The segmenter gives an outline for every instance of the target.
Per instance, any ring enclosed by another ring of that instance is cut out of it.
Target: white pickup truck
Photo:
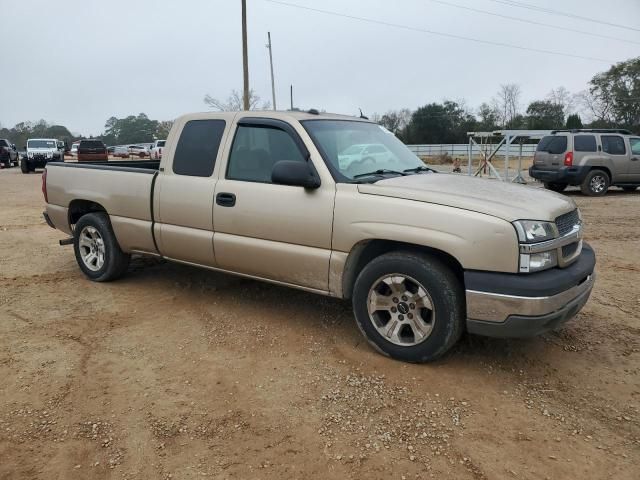
[[[415,362],[434,360],[451,348],[465,331],[492,336],[532,336],[558,327],[575,315],[587,301],[594,283],[594,251],[582,240],[582,216],[571,198],[541,189],[435,172],[409,151],[393,134],[365,119],[309,112],[239,112],[188,114],[174,121],[161,162],[49,163],[43,177],[47,223],[71,236],[60,243],[73,243],[78,266],[93,281],[114,280],[126,272],[131,254],[149,255],[351,300],[358,326],[375,349],[397,359]],[[384,155],[368,156],[365,145],[384,146]]]

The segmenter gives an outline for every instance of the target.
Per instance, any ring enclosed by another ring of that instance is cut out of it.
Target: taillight
[[[570,151],[566,153],[564,159],[564,165],[567,166],[572,166],[573,162],[573,153],[574,152]]]
[[[46,203],[48,203],[47,188],[46,183],[47,173],[47,169],[45,168],[42,174],[42,192]]]

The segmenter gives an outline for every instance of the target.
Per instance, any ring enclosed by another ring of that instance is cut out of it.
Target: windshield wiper
[[[407,174],[403,172],[387,169],[377,169],[377,170],[360,174],[353,176],[354,179],[368,176],[379,175],[390,174],[394,174],[402,176],[406,176]]]
[[[429,172],[438,173],[437,171],[429,167],[425,166],[419,166],[415,167],[403,170],[403,172],[411,172],[415,173],[422,172]]]

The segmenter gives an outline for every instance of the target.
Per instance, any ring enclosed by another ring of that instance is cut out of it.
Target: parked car
[[[107,161],[108,159],[107,148],[101,140],[92,139],[80,140],[77,152],[77,158],[78,162],[87,161]]]
[[[533,164],[529,171],[531,177],[540,180],[546,188],[560,193],[569,185],[579,185],[583,194],[594,196],[604,195],[610,186],[620,186],[626,191],[635,191],[640,185],[640,136],[634,135],[627,130],[615,129],[574,129],[574,130],[554,130],[551,135],[543,137],[536,148]]]
[[[113,155],[114,157],[123,158],[129,158],[129,148],[126,146],[116,146],[114,149]]]
[[[114,155],[115,149],[117,147],[113,146],[109,146],[108,148],[107,146],[107,154],[110,155]]]
[[[129,148],[129,154],[132,156],[139,156],[137,157],[143,158],[149,156],[149,151],[146,146],[138,145],[129,145],[128,150]]]
[[[356,174],[368,171],[374,165],[381,161],[386,161],[393,160],[394,156],[383,144],[357,144],[349,146],[338,155],[339,168]]]
[[[10,143],[9,140],[4,139],[0,139],[0,168],[9,168],[12,166],[17,166],[19,159],[19,155],[17,150],[15,144]]]
[[[153,144],[150,150],[150,158],[158,160],[162,158],[162,151],[165,145],[166,141],[167,140],[156,140]]]
[[[20,161],[22,173],[26,174],[33,171],[37,168],[45,167],[48,162],[57,162],[64,161],[64,145],[60,148],[58,139],[27,139],[26,154]]]
[[[140,162],[136,169],[124,164],[91,169],[81,164],[49,164],[43,177],[46,222],[70,236],[80,270],[92,281],[111,281],[125,274],[132,253],[145,254],[350,300],[359,327],[375,349],[394,358],[414,362],[433,360],[452,348],[464,331],[481,335],[518,337],[534,335],[559,327],[579,312],[588,299],[594,283],[595,252],[584,242],[581,215],[573,199],[532,187],[433,172],[400,141],[365,119],[311,112],[237,112],[188,114],[176,120],[167,139],[168,149],[160,162]],[[394,158],[376,161],[367,172],[353,174],[339,166],[338,155],[353,142],[385,145]]]
[[[77,150],[80,142],[78,141],[74,142],[73,142],[71,147],[70,154],[73,157],[77,157]]]

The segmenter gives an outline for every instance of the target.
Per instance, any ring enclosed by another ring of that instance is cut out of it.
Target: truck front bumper
[[[556,268],[532,274],[511,274],[471,271],[465,272],[467,312],[467,329],[470,333],[495,337],[531,337],[559,327],[576,315],[587,302],[595,281],[595,253],[586,243],[578,259],[568,267],[563,269]]]

